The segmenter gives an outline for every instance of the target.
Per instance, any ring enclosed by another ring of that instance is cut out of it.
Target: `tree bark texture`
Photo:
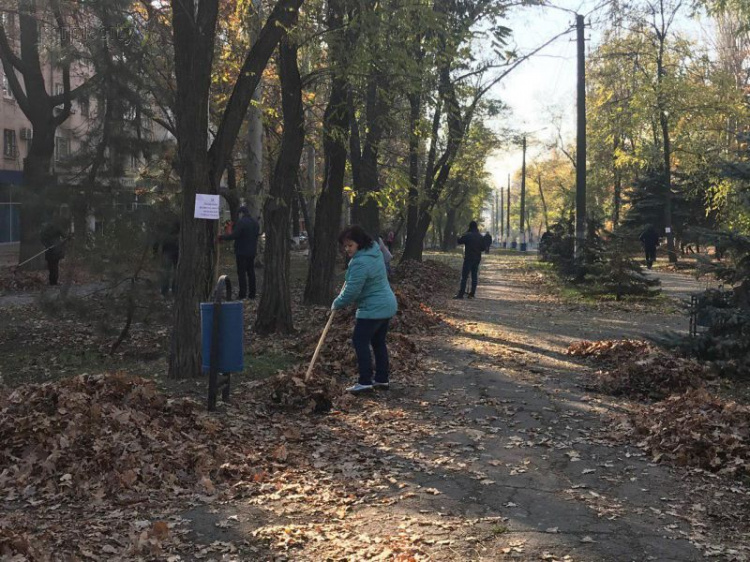
[[[545,229],[549,232],[549,224],[548,211],[544,194],[541,173],[537,177],[538,188],[542,205],[544,224]]]
[[[352,112],[352,165],[355,196],[355,217],[352,221],[363,227],[371,236],[376,237],[380,235],[379,204],[376,196],[380,189],[378,167],[378,158],[380,142],[384,133],[383,118],[387,110],[385,100],[379,86],[385,78],[374,67],[368,75],[367,89],[365,98],[366,116],[365,141],[360,150],[359,128]],[[354,174],[354,164],[357,160],[358,173]]]
[[[216,249],[215,240],[219,233],[215,221],[194,219],[195,194],[200,193],[218,193],[217,184],[211,181],[211,167],[206,149],[208,141],[208,98],[211,80],[218,2],[202,1],[197,7],[194,0],[172,0],[172,22],[174,42],[176,85],[175,108],[179,159],[178,168],[183,198],[179,245],[180,251],[177,271],[178,287],[175,304],[172,343],[167,374],[174,379],[199,376],[201,372],[200,320],[197,305],[208,298],[214,276]]]
[[[421,93],[417,92],[409,95],[410,110],[409,119],[409,180],[408,203],[406,222],[406,233],[407,241],[411,234],[416,232],[418,215],[419,197],[419,178],[420,140],[419,127],[421,115]]]
[[[294,330],[292,315],[289,272],[290,256],[290,222],[291,208],[297,197],[297,180],[304,141],[304,120],[302,100],[302,88],[297,59],[297,48],[286,39],[279,46],[279,70],[282,94],[282,106],[284,127],[279,155],[263,211],[266,230],[265,263],[262,292],[255,327],[257,332],[263,334],[276,332],[289,333]]]
[[[444,228],[441,247],[443,251],[449,251],[455,249],[457,237],[456,232],[456,215],[457,213],[456,208],[452,207],[447,210]]]
[[[303,300],[308,304],[330,305],[333,295],[334,272],[337,254],[337,237],[342,220],[343,191],[347,158],[347,147],[350,124],[350,118],[348,104],[348,86],[342,63],[357,38],[341,31],[347,6],[343,0],[329,0],[327,26],[333,33],[329,43],[334,71],[329,100],[324,114],[323,125],[324,176],[321,190],[315,209],[315,220],[310,252],[310,259]]]
[[[617,165],[617,154],[621,145],[620,136],[616,134],[614,138],[613,163],[613,186],[614,190],[613,197],[613,212],[612,216],[613,226],[613,230],[616,229],[620,221],[620,216],[622,185],[622,175]]]
[[[331,93],[324,117],[324,182],[316,206],[314,230],[311,251],[311,259],[305,288],[304,299],[307,304],[329,305],[333,296],[334,269],[337,255],[337,237],[342,216],[343,192],[347,153],[345,138],[349,123],[349,115],[346,97],[346,84],[343,77],[335,77],[332,86]]]
[[[263,85],[260,81],[254,90],[248,110],[247,121],[248,125],[247,132],[247,151],[246,178],[244,198],[252,217],[258,217],[261,210],[262,196],[264,184],[263,171],[263,128],[262,111],[260,104],[262,97]],[[261,0],[253,0],[252,4],[255,10],[252,39],[257,41],[264,15],[263,4]]]

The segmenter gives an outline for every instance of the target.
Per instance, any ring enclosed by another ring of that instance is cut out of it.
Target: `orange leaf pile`
[[[189,399],[168,399],[148,380],[121,375],[80,375],[52,383],[22,386],[0,398],[0,487],[6,501],[33,501],[40,496],[70,500],[98,501],[108,497],[135,498],[147,493],[151,499],[161,494],[176,495],[195,492],[203,478],[210,478],[235,454],[222,435],[222,425],[204,413],[204,407]]]
[[[632,418],[635,433],[643,439],[638,443],[657,459],[668,459],[680,465],[697,467],[713,472],[738,476],[750,476],[750,408],[712,395],[703,389],[696,389],[670,398],[639,410]]]
[[[638,400],[661,400],[672,394],[681,393],[687,390],[702,387],[706,379],[711,377],[709,370],[697,361],[675,356],[659,349],[648,342],[637,340],[576,341],[568,347],[567,355],[589,357],[604,368],[592,375],[591,389],[615,396],[623,396]]]
[[[595,375],[596,381],[595,385],[599,391],[615,396],[626,396],[633,399],[642,400],[661,400],[673,394],[678,394],[691,389],[701,388],[710,374],[706,367],[694,360],[676,357],[661,353],[653,353],[642,359],[626,361],[611,370],[600,371]]]
[[[626,340],[608,340],[592,341],[584,340],[571,343],[565,353],[570,356],[591,357],[598,361],[607,362],[617,362],[623,359],[628,359],[637,354],[645,353],[654,349],[652,344],[645,341],[624,339]]]

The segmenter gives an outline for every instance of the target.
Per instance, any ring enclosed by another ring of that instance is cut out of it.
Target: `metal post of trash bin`
[[[220,318],[222,306],[222,285],[224,285],[226,290],[226,300],[231,301],[231,283],[228,275],[221,275],[218,280],[214,292],[214,296],[212,316],[212,330],[210,354],[210,363],[208,393],[208,410],[213,411],[216,407],[217,395],[220,388],[222,392],[222,400],[229,403],[230,381],[230,372],[219,374],[219,352],[220,340],[219,336]]]

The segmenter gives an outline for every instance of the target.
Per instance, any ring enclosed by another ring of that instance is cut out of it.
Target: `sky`
[[[554,139],[558,132],[553,115],[564,115],[559,123],[564,137],[573,135],[576,127],[576,65],[575,14],[549,7],[523,7],[512,12],[506,24],[513,30],[512,44],[522,53],[531,51],[567,29],[571,29],[570,33],[558,39],[515,69],[491,91],[491,95],[500,99],[510,108],[512,114],[492,123],[495,127],[510,126],[516,131],[527,133],[530,140],[527,152],[527,161],[540,149],[540,145]],[[521,166],[521,149],[509,147],[498,152],[488,160],[486,168],[491,175],[496,186],[506,186],[508,174],[514,174]],[[602,3],[589,0],[557,0],[554,4],[561,8],[586,15]],[[591,48],[591,41],[596,39],[596,32],[586,28],[587,50]],[[600,10],[593,13],[599,15],[604,13]]]
[[[491,123],[495,128],[510,127],[519,132],[526,132],[530,140],[527,155],[527,162],[546,145],[552,144],[557,136],[558,125],[565,139],[574,139],[576,127],[576,53],[574,12],[584,14],[586,25],[586,55],[596,47],[606,23],[609,0],[549,0],[549,5],[520,7],[511,12],[505,23],[512,31],[511,46],[515,46],[520,53],[528,53],[567,29],[572,31],[558,39],[515,69],[490,92],[491,96],[500,99],[510,107],[511,114]],[[486,166],[496,187],[506,187],[508,175],[520,170],[522,160],[520,147],[509,147],[498,152],[489,159]],[[684,6],[675,23],[675,30],[693,37],[710,46],[714,32],[712,23],[705,18],[693,19],[688,16],[688,8]]]

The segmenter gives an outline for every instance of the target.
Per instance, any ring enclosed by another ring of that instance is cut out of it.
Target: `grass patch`
[[[254,380],[260,380],[276,374],[277,371],[284,370],[289,368],[298,362],[298,358],[292,354],[277,352],[267,352],[261,355],[253,356],[247,353],[245,355],[245,368],[241,376],[243,379]]]
[[[596,285],[587,285],[571,283],[563,277],[552,263],[532,260],[528,260],[523,264],[530,271],[534,271],[542,274],[544,286],[553,294],[562,300],[565,305],[597,305],[606,304],[626,308],[630,305],[637,305],[648,308],[655,312],[666,314],[678,313],[681,309],[675,301],[665,294],[661,293],[651,296],[623,295],[618,302],[614,294],[607,293],[600,287]]]

